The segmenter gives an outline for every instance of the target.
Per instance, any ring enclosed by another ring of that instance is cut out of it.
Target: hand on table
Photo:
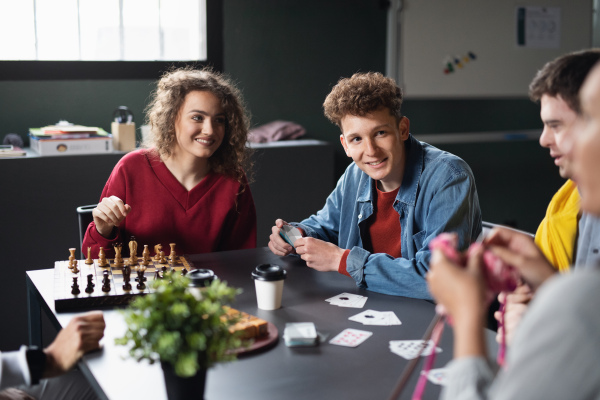
[[[345,250],[331,243],[318,239],[310,237],[304,237],[299,239],[293,244],[296,249],[296,253],[300,255],[302,259],[306,261],[308,267],[312,268],[319,271],[338,271],[340,262]]]
[[[102,200],[92,212],[94,222],[98,233],[105,238],[109,239],[114,228],[119,226],[131,210],[130,206],[126,204],[119,198],[115,196],[110,196],[102,199]]]
[[[284,225],[288,225],[289,224],[281,219],[277,219],[274,226],[272,228],[272,232],[270,236],[270,240],[268,244],[269,249],[276,255],[281,256],[285,256],[289,254],[294,253],[294,248],[289,244],[281,237],[279,233],[281,229]]]
[[[502,304],[504,304],[504,325],[498,327],[496,338],[497,343],[502,343],[502,332],[505,332],[505,343],[510,346],[513,337],[518,325],[528,308],[528,304],[533,296],[530,288],[527,285],[523,284],[516,288],[513,292],[509,293],[502,292],[498,296],[498,301]],[[501,321],[501,315],[500,311],[496,311],[494,314],[495,319],[500,323]]]
[[[105,322],[102,312],[98,311],[92,311],[73,318],[66,327],[60,330],[56,338],[44,351],[47,357],[46,367],[43,375],[44,379],[60,375],[72,368],[82,355],[88,352],[99,348],[99,341],[104,336]]]
[[[517,269],[523,279],[529,286],[534,291],[546,281],[550,277],[555,275],[556,271],[548,261],[530,236],[516,231],[504,228],[495,228],[486,239],[485,243],[491,250],[496,255],[503,261]]]

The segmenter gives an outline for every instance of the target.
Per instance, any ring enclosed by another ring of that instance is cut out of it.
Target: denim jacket
[[[393,206],[398,213],[401,227],[401,259],[382,253],[372,254],[363,248],[363,235],[367,234],[364,221],[372,215],[375,189],[373,180],[354,163],[349,166],[338,182],[336,187],[327,199],[325,206],[316,214],[295,225],[303,229],[306,235],[336,244],[342,249],[351,249],[346,262],[347,271],[359,287],[382,293],[424,299],[431,299],[425,279],[430,259],[429,242],[442,232],[457,232],[460,250],[464,249],[477,238],[482,229],[481,215],[474,177],[468,164],[458,157],[417,140],[410,135],[405,142],[407,159],[402,183]]]

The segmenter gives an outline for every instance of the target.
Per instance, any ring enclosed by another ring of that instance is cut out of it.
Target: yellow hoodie
[[[580,208],[580,197],[575,182],[568,180],[557,192],[553,197],[547,209],[546,215],[539,226],[535,236],[535,241],[552,265],[562,273],[568,272],[573,260],[575,243],[578,227],[578,216]]]

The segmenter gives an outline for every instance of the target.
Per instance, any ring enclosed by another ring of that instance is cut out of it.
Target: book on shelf
[[[72,138],[62,139],[40,138],[30,134],[30,148],[40,155],[60,155],[83,154],[87,154],[108,153],[113,151],[113,144],[112,135],[100,136],[93,136],[85,138]]]
[[[0,145],[0,158],[11,157],[17,157],[26,156],[26,152],[21,148],[17,146],[9,145]]]
[[[40,128],[30,128],[29,133],[30,137],[42,139],[58,139],[62,140],[71,139],[78,139],[94,137],[105,137],[110,134],[103,129],[98,127],[90,127],[78,125],[71,125],[67,126],[57,125],[53,125]]]

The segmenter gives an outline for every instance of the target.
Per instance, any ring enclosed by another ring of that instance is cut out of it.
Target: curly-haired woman
[[[93,222],[88,226],[83,243],[83,254],[91,247],[91,257],[97,257],[100,246],[111,257],[115,243],[126,243],[132,236],[141,246],[146,245],[151,249],[160,243],[164,249],[169,249],[169,243],[176,243],[178,254],[191,254],[256,247],[256,211],[245,172],[250,165],[246,141],[250,122],[239,90],[223,75],[207,69],[199,70],[187,67],[168,72],[159,80],[151,102],[147,108],[147,117],[152,132],[143,148],[127,154],[115,166],[102,192],[100,204],[93,210]]]

